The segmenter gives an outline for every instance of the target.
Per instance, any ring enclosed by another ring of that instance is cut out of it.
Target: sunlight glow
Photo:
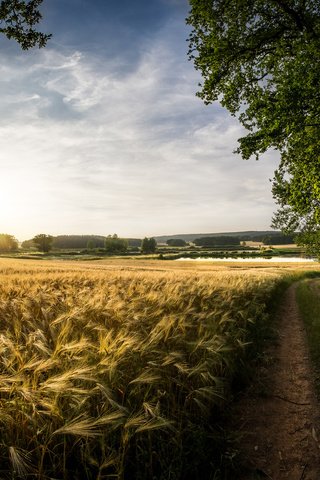
[[[29,235],[31,231],[33,219],[42,211],[44,215],[43,199],[40,198],[34,186],[35,185],[31,176],[25,175],[21,175],[16,178],[12,172],[1,176],[0,183],[0,233],[7,233],[15,235],[21,240],[21,236],[25,237]]]
[[[0,180],[0,203],[1,207],[0,216],[1,227],[4,220],[6,221],[11,219],[19,215],[19,205],[23,202],[24,196],[24,192],[21,184],[13,179],[8,177],[2,177]]]

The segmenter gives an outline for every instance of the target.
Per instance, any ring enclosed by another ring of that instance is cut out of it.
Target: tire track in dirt
[[[261,382],[260,387],[256,385],[244,398],[240,400],[235,409],[236,427],[243,434],[240,451],[246,473],[239,475],[238,480],[268,479],[277,480],[320,480],[320,475],[318,430],[319,422],[319,409],[314,390],[313,377],[309,356],[306,336],[303,324],[300,318],[295,296],[296,285],[292,285],[287,291],[280,311],[279,330],[279,341],[268,352],[269,365],[261,368]]]

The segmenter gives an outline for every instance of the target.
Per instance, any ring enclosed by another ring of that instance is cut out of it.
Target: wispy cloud
[[[0,108],[4,113],[0,119],[1,156],[0,161],[2,193],[1,201],[0,230],[12,232],[22,239],[42,231],[53,233],[107,233],[117,232],[121,235],[148,235],[175,232],[227,230],[245,228],[267,228],[273,207],[268,180],[277,163],[271,154],[267,160],[259,162],[244,162],[231,153],[241,132],[238,122],[231,118],[218,106],[205,107],[195,95],[198,78],[191,65],[186,61],[184,39],[180,36],[180,44],[172,48],[172,42],[182,25],[170,20],[124,73],[121,56],[110,59],[80,51],[49,48],[25,57],[0,58],[2,66]]]

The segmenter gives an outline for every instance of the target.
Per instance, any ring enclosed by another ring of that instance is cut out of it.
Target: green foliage
[[[96,246],[94,241],[93,240],[89,240],[87,243],[87,249],[91,250],[95,248]]]
[[[91,241],[95,248],[103,248],[104,246],[105,237],[96,235],[60,235],[53,238],[53,242],[52,246],[56,249],[76,249],[89,248],[88,245]]]
[[[199,95],[207,104],[217,100],[235,116],[248,131],[247,135],[239,139],[240,146],[237,151],[246,159],[253,155],[257,157],[272,147],[281,153],[281,162],[274,179],[273,193],[280,208],[273,219],[273,226],[288,232],[299,230],[306,232],[318,231],[320,227],[320,78],[320,3],[314,0],[190,0],[191,11],[187,21],[193,28],[190,38],[190,58],[201,73],[204,81]]]
[[[35,248],[35,244],[34,244],[32,239],[28,239],[30,240],[26,240],[21,243],[21,248],[24,249],[29,250]]]
[[[2,0],[0,6],[0,32],[5,35],[9,39],[13,39],[17,41],[24,50],[37,46],[40,48],[45,46],[51,35],[38,32],[35,27],[40,21],[42,17],[39,8],[43,0]]]
[[[316,231],[318,232],[305,232],[301,234],[297,237],[297,244],[300,245],[306,246],[306,254],[315,257],[320,261],[320,231]]]
[[[155,239],[153,238],[149,238],[145,237],[142,241],[141,248],[141,252],[146,254],[155,253],[156,251],[157,243]]]
[[[319,316],[320,308],[320,284],[319,280],[316,282],[302,282],[298,285],[297,292],[297,299],[300,311],[304,321],[306,328],[311,358],[315,368],[317,393],[320,398],[320,351],[319,347],[320,341],[320,320]]]
[[[7,234],[2,234],[4,233],[0,234],[0,252],[10,252],[18,249],[18,242],[14,236]]]
[[[105,236],[93,235],[60,235],[52,237],[52,248],[57,249],[65,250],[70,249],[79,249],[92,248],[87,245],[91,245],[93,249],[94,248],[104,248],[105,240]],[[28,249],[34,247],[34,244],[32,239],[22,242],[22,247]]]
[[[37,234],[32,240],[34,244],[41,251],[45,253],[49,252],[51,250],[52,246],[53,238],[51,235],[43,234]]]
[[[320,231],[320,149],[319,128],[313,127],[309,127],[296,134],[291,138],[287,148],[282,154],[281,162],[279,168],[275,174],[273,186],[273,193],[280,207],[274,217],[273,224],[276,228],[282,228],[290,232],[299,230],[305,233],[310,233]],[[313,237],[307,235],[300,238],[306,241],[305,245],[312,245]],[[317,246],[316,242],[313,246]]]
[[[167,245],[177,247],[182,247],[187,245],[187,242],[185,240],[181,239],[169,239],[166,241]]]
[[[126,252],[128,247],[128,243],[127,240],[119,238],[116,233],[113,236],[109,235],[105,240],[105,251],[109,253],[119,253]]]
[[[238,237],[228,236],[216,236],[212,237],[204,237],[198,238],[194,240],[195,245],[200,246],[215,246],[236,245],[240,245],[240,240]]]
[[[277,235],[268,235],[263,237],[262,242],[266,245],[276,245],[293,244],[294,242],[294,237],[295,236],[291,235],[275,234]]]

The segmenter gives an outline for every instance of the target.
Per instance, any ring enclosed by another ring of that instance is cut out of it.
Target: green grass
[[[297,300],[301,314],[305,324],[311,358],[314,366],[315,372],[316,391],[319,399],[320,397],[320,347],[319,349],[320,341],[320,280],[312,282],[310,281],[304,281],[299,284],[297,288]]]

